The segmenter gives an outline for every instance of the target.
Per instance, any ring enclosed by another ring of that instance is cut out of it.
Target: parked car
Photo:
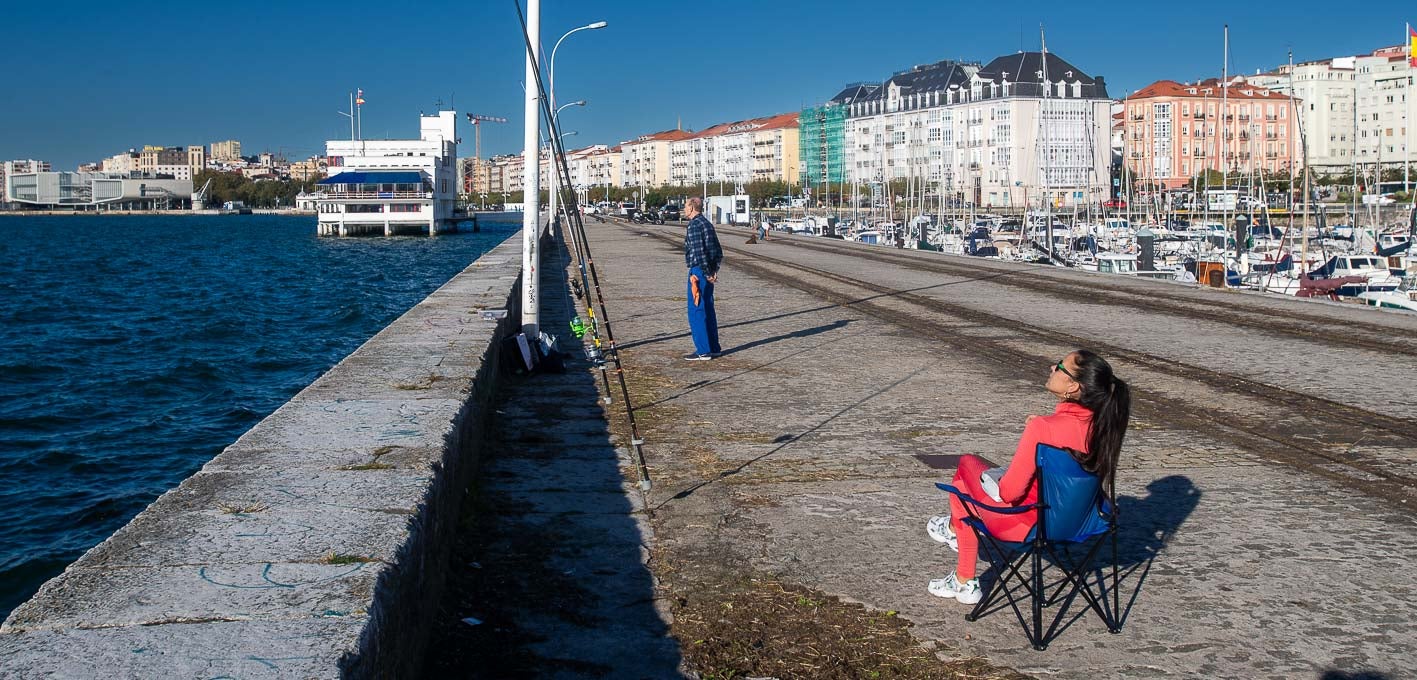
[[[620,203],[618,207],[618,215],[625,217],[631,217],[637,212],[638,208],[636,202],[626,201]]]
[[[1122,209],[1127,207],[1127,202],[1122,199],[1113,199],[1104,203],[1104,208],[1109,209]]]
[[[671,203],[665,205],[659,209],[659,216],[661,221],[672,220],[678,220],[682,219],[681,206]]]

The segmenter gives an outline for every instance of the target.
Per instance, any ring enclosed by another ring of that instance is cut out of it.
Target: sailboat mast
[[[1221,136],[1222,194],[1222,225],[1229,222],[1228,210],[1229,194],[1228,178],[1229,156],[1227,143],[1231,130],[1228,103],[1228,23],[1224,27],[1222,75],[1221,87],[1222,99],[1219,121]],[[1244,248],[1244,240],[1237,230],[1236,235],[1236,249],[1237,267]]]
[[[1297,130],[1302,139],[1303,131],[1301,119],[1303,114],[1300,109],[1296,107],[1296,94],[1294,90],[1294,67],[1292,49],[1288,51],[1289,70],[1288,75],[1289,86],[1288,88],[1290,97],[1289,106],[1295,113]],[[1289,194],[1290,212],[1289,226],[1292,227],[1295,213],[1293,204],[1294,188],[1296,177],[1296,168],[1291,147],[1287,150],[1290,161]],[[1292,237],[1281,240],[1281,248],[1284,244],[1283,240],[1289,240],[1292,247]]]
[[[1042,77],[1043,96],[1039,112],[1040,126],[1042,130],[1041,141],[1043,147],[1039,167],[1042,177],[1044,212],[1044,218],[1046,227],[1047,251],[1050,261],[1055,259],[1053,237],[1053,229],[1051,207],[1052,198],[1048,176],[1048,130],[1047,107],[1051,86],[1048,72],[1046,40],[1042,23],[1040,25],[1040,54]]]

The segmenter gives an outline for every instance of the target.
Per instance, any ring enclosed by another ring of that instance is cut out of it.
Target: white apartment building
[[[1416,160],[1408,116],[1410,109],[1408,102],[1417,70],[1411,67],[1405,45],[1379,49],[1370,54],[1356,57],[1358,134],[1355,146],[1358,163],[1380,163],[1385,167],[1398,167]]]
[[[1355,151],[1355,123],[1354,95],[1357,91],[1356,57],[1350,56],[1295,64],[1292,71],[1287,64],[1274,71],[1248,78],[1249,82],[1272,91],[1293,96],[1300,100],[1299,111],[1302,136],[1301,144],[1307,143],[1308,164],[1319,172],[1337,171],[1352,165]]]
[[[1345,56],[1295,64],[1291,75],[1288,64],[1249,80],[1285,94],[1291,91],[1303,102],[1300,112],[1311,167],[1322,173],[1342,172],[1354,163],[1369,164],[1380,161],[1385,168],[1400,167],[1404,161],[1417,162],[1417,135],[1412,135],[1408,115],[1408,100],[1417,70],[1410,66],[1406,45],[1378,49],[1365,55]]]
[[[435,115],[420,116],[420,137],[415,140],[331,140],[326,143],[329,177],[320,181],[315,200],[320,235],[382,234],[389,235],[412,229],[425,230],[431,235],[451,228],[454,209],[459,189],[459,176],[456,164],[456,114],[452,111],[440,111]]]
[[[210,145],[210,158],[214,160],[231,161],[239,160],[241,157],[241,143],[236,140],[225,140],[227,141],[213,142]]]
[[[777,180],[795,184],[798,180],[800,167],[798,114],[796,112],[715,125],[691,136],[670,142],[669,184],[688,185],[709,182],[726,182],[745,184],[757,180]]]
[[[671,151],[670,146],[672,142],[689,138],[692,134],[681,130],[669,130],[644,135],[621,144],[621,186],[636,187],[658,187],[671,183],[670,168]]]
[[[847,181],[865,184],[903,178],[926,180],[957,201],[985,207],[1041,208],[1045,201],[1060,207],[1105,200],[1110,176],[1112,121],[1103,77],[1091,77],[1053,53],[1022,52],[994,59],[985,66],[947,61],[916,67],[894,75],[880,87],[849,104],[845,135]]]

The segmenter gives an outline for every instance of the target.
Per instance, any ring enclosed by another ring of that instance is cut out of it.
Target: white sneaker
[[[931,595],[944,598],[953,598],[964,604],[977,604],[982,598],[982,592],[977,577],[961,583],[958,581],[956,576],[953,572],[949,577],[941,579],[934,579],[930,581],[927,588]]]
[[[950,524],[950,515],[933,516],[927,523],[926,527],[927,533],[931,538],[937,542],[946,544],[952,549],[958,552],[957,538]]]

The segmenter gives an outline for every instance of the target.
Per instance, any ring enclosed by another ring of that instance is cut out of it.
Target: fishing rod
[[[587,286],[586,310],[592,322],[591,329],[593,339],[599,349],[599,327],[603,325],[607,342],[605,355],[613,362],[631,435],[631,444],[636,454],[641,491],[647,492],[652,488],[643,448],[644,441],[639,433],[621,359],[614,339],[604,295],[590,249],[577,197],[572,193],[571,201],[563,204],[567,207],[575,206],[576,210],[567,210],[567,222],[573,235],[582,279],[593,286],[600,313],[598,320],[594,315],[594,309]],[[557,191],[571,187],[569,169],[539,67],[533,70],[534,79],[546,124],[551,148],[551,164],[564,180]],[[526,52],[539,65],[519,0],[514,0],[524,39]],[[600,367],[606,380],[607,394],[609,387],[603,358]],[[529,171],[539,172],[538,168]]]

